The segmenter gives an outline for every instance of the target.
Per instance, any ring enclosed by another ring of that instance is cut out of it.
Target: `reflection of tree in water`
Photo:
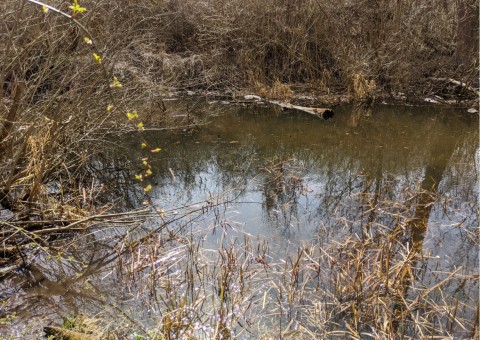
[[[263,179],[263,185],[261,189],[264,197],[263,206],[268,220],[271,225],[277,226],[287,233],[298,219],[298,207],[299,199],[304,190],[304,186],[302,178],[302,173],[304,169],[303,163],[295,159],[285,159],[276,156],[269,160],[263,170],[265,176]]]
[[[398,277],[399,285],[403,287],[402,297],[393,307],[393,314],[404,313],[409,308],[405,303],[409,296],[409,290],[414,290],[416,285],[424,284],[430,277],[433,264],[430,258],[425,259],[426,250],[424,246],[428,232],[429,222],[433,209],[445,193],[440,192],[440,184],[446,176],[451,175],[446,173],[450,162],[458,147],[456,143],[450,142],[445,143],[444,139],[436,138],[432,142],[429,148],[429,153],[423,179],[420,183],[411,217],[404,223],[408,237],[404,241],[406,249],[410,249],[409,263],[405,263],[405,269],[402,276]],[[447,281],[443,288],[455,295],[448,298],[456,299],[457,306],[460,300],[468,300],[468,296],[464,296],[463,291],[467,280],[451,280]],[[450,274],[456,270],[455,265],[441,274],[434,274],[436,283],[442,279],[447,279]],[[464,306],[457,309],[459,314],[472,320],[472,311]],[[460,236],[460,247],[470,248],[471,238]],[[465,219],[461,225],[467,232],[470,227]],[[465,264],[463,259],[452,257],[453,262],[460,261],[459,265]],[[461,272],[460,276],[468,277],[468,270]],[[477,286],[478,291],[478,282],[470,281],[469,285]],[[446,294],[440,289],[432,294]],[[474,241],[475,246],[478,254],[478,243]],[[447,235],[443,237],[456,237],[456,235]],[[429,233],[435,234],[436,230]],[[453,251],[453,248],[445,251]],[[447,320],[446,324],[447,328],[449,324]],[[398,323],[398,327],[403,326]]]
[[[458,318],[472,322],[476,312],[470,308],[476,304],[471,299],[478,282],[472,278],[472,271],[479,266],[468,262],[462,256],[454,257],[454,248],[450,245],[449,249],[432,250],[430,246],[424,249],[427,235],[431,237],[439,234],[440,230],[429,230],[431,218],[438,219],[439,211],[432,215],[434,211],[452,209],[438,204],[446,195],[440,184],[462,175],[475,177],[475,169],[463,169],[458,173],[454,173],[458,164],[475,164],[473,159],[465,159],[465,155],[474,156],[477,142],[465,143],[459,148],[457,143],[463,136],[453,136],[447,133],[448,124],[432,118],[432,125],[445,124],[439,128],[443,133],[433,134],[426,144],[420,145],[424,155],[422,170],[411,169],[403,174],[389,174],[385,169],[385,155],[381,149],[372,150],[371,171],[360,163],[356,163],[354,168],[360,175],[328,181],[324,191],[320,197],[323,204],[319,211],[320,216],[334,215],[351,227],[342,232],[359,235],[364,242],[353,251],[365,257],[360,262],[368,263],[368,253],[382,249],[378,259],[382,273],[375,274],[383,281],[380,286],[371,285],[369,289],[374,291],[383,286],[385,299],[390,299],[389,312],[396,316],[393,327],[407,334],[415,334],[415,330],[410,328],[413,309],[426,322],[433,324],[440,323],[450,331],[457,329],[447,318],[436,320],[439,314],[433,309],[442,307],[446,312],[453,305]],[[361,264],[350,273],[354,279],[353,294],[342,299],[355,300],[359,307],[365,303],[365,297],[375,293],[362,286],[375,271],[375,266],[367,268]],[[459,238],[454,246],[460,249],[470,249],[470,258],[479,246],[472,231],[469,236],[463,236],[461,231],[449,230],[442,238]],[[455,224],[468,234],[476,217],[467,218]],[[417,307],[418,296],[428,294],[431,304]],[[446,259],[443,270],[439,272],[439,260],[431,257],[432,251],[437,253]],[[468,202],[469,193],[456,191],[461,202]],[[443,221],[455,218],[456,211],[450,211]],[[453,274],[462,264],[469,269]],[[460,211],[470,211],[475,215],[475,208],[468,210],[464,205]],[[338,228],[333,225],[329,234],[334,234]],[[352,178],[361,185],[352,185]],[[459,149],[466,150],[462,158]],[[425,293],[425,286],[433,288]],[[444,228],[443,224],[434,227]],[[344,167],[346,174],[349,167]]]

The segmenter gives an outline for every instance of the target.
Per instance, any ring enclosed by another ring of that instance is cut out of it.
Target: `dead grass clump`
[[[369,80],[361,73],[355,73],[352,80],[351,91],[354,98],[359,101],[374,101],[376,96],[377,88],[376,84],[374,80]]]
[[[288,101],[293,97],[293,92],[290,85],[282,83],[276,79],[271,86],[264,85],[256,81],[253,88],[253,92],[264,98],[281,100],[284,101]]]
[[[282,85],[300,83],[319,84],[320,92],[352,91],[361,101],[373,91],[384,94],[399,92],[425,94],[431,84],[430,78],[446,78],[460,81],[470,86],[476,86],[478,63],[478,4],[466,1],[418,6],[411,0],[401,5],[373,0],[367,0],[354,3],[350,1],[327,1],[320,3],[308,0],[293,4],[287,1],[242,1],[238,0],[206,1],[145,1],[138,2],[118,1],[113,4],[100,3],[85,14],[85,21],[109,55],[109,61],[119,65],[118,73],[125,72],[125,79],[133,89],[130,93],[147,102],[160,87],[232,89],[246,87],[258,83],[268,97],[289,98],[291,92]],[[83,49],[80,32],[70,25],[65,31],[70,43],[65,47],[72,53]],[[21,60],[28,60],[32,66],[31,73],[51,59],[44,53],[36,56],[22,55]],[[51,84],[44,84],[40,93],[62,78],[61,72],[68,73],[70,58],[59,58],[65,68],[57,68]],[[8,27],[14,27],[14,21],[7,16]],[[5,5],[13,9],[14,1],[7,1]],[[45,25],[44,20],[37,17],[38,25]],[[65,84],[71,82],[72,77],[65,77]]]
[[[447,273],[434,285],[425,287],[419,279],[422,267],[421,256],[415,250],[406,248],[393,238],[379,240],[352,238],[342,240],[331,247],[323,249],[313,244],[307,244],[285,257],[285,261],[275,261],[265,253],[265,248],[251,244],[231,244],[211,253],[196,244],[195,256],[189,264],[177,257],[180,262],[173,264],[155,262],[156,270],[137,274],[141,277],[147,273],[145,292],[154,289],[163,306],[161,326],[157,332],[167,337],[187,336],[197,338],[214,335],[219,338],[227,338],[244,334],[267,337],[275,336],[308,338],[313,336],[323,338],[334,336],[394,338],[400,336],[413,339],[418,337],[475,333],[474,307],[448,297],[448,285],[459,277],[459,271]],[[184,249],[187,253],[192,251],[191,245]],[[161,275],[165,270],[175,275]],[[475,277],[469,277],[470,282],[475,283]],[[136,278],[136,284],[144,279]],[[159,266],[166,266],[161,271]]]

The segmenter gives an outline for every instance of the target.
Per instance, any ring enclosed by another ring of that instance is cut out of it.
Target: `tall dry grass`
[[[9,0],[0,3],[0,204],[11,212],[16,223],[2,222],[2,235],[13,242],[3,249],[3,255],[12,254],[32,241],[46,249],[48,242],[37,229],[59,221],[58,231],[90,221],[96,187],[84,167],[107,135],[122,128],[121,118],[126,109],[139,103],[156,103],[169,86],[196,89],[253,87],[263,89],[268,96],[290,95],[289,83],[309,83],[321,90],[346,91],[359,100],[369,100],[384,92],[430,93],[438,84],[431,79],[454,79],[476,87],[478,79],[478,1],[422,3],[412,0],[402,2],[370,0],[353,1],[219,0],[85,2],[89,12],[78,19],[90,29],[104,57],[104,69],[99,69],[78,27],[62,17],[46,13],[24,1]],[[326,337],[335,336],[393,338],[399,335],[411,338],[441,336],[478,336],[478,310],[468,295],[464,300],[450,295],[449,282],[462,279],[478,286],[478,276],[454,271],[437,274],[423,261],[435,261],[419,251],[421,230],[395,210],[399,222],[391,228],[369,227],[360,236],[345,236],[330,245],[308,244],[285,256],[284,262],[269,256],[268,245],[245,239],[242,243],[228,242],[214,252],[201,248],[199,240],[170,233],[149,239],[134,248],[123,269],[126,282],[141,288],[139,297],[159,311],[159,325],[152,330],[166,338],[197,335],[218,338],[256,334],[272,337]],[[117,75],[126,86],[124,91],[111,94],[104,73]],[[433,285],[425,285],[420,277],[443,277]],[[168,253],[162,252],[166,239],[177,242]],[[66,10],[69,4],[59,0],[52,0],[50,4]],[[263,322],[256,322],[259,311],[270,310]],[[105,110],[112,101],[118,110]],[[460,87],[458,95],[470,95]]]
[[[143,322],[132,327],[135,331],[150,338],[226,339],[247,337],[264,339],[281,338],[290,339],[335,338],[412,339],[436,337],[457,338],[478,338],[478,277],[466,268],[445,267],[444,260],[432,255],[424,249],[426,220],[422,220],[420,212],[432,205],[421,203],[422,195],[431,196],[431,192],[419,193],[405,192],[405,202],[378,201],[372,196],[376,193],[365,193],[365,201],[370,202],[366,211],[375,216],[362,222],[354,221],[337,226],[334,235],[305,242],[298,246],[280,250],[248,235],[238,236],[242,232],[235,229],[235,223],[222,218],[221,208],[211,206],[205,209],[220,209],[218,225],[214,228],[219,240],[218,249],[205,243],[204,238],[214,230],[197,228],[190,232],[179,234],[173,239],[166,234],[157,234],[127,251],[122,258],[119,280],[135,295],[137,305],[152,312]],[[127,315],[136,316],[135,307],[123,310]],[[472,242],[478,246],[473,230],[465,229],[473,238]],[[362,232],[352,233],[352,228]]]
[[[400,3],[393,1],[363,0],[358,2],[305,0],[293,2],[280,0],[254,1],[223,0],[185,1],[132,2],[120,1],[106,6],[99,3],[91,22],[102,28],[97,31],[118,54],[119,68],[136,84],[161,84],[192,88],[235,88],[262,84],[267,87],[275,84],[309,83],[319,90],[350,92],[354,98],[361,100],[381,94],[404,92],[414,95],[425,94],[448,87],[448,81],[440,84],[431,79],[436,78],[458,79],[468,85],[478,86],[478,1],[440,2],[425,4],[412,0]],[[473,96],[466,88],[457,88],[455,95]]]

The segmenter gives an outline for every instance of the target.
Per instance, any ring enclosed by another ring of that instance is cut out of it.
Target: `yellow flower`
[[[143,160],[142,163],[145,167],[148,167],[149,165],[147,161],[148,160]]]
[[[146,148],[147,146],[147,144],[143,142],[142,144],[141,142],[141,148]]]
[[[93,56],[96,61],[100,64],[102,63],[102,59],[98,54],[94,53],[93,52]]]
[[[158,147],[152,150],[150,151],[153,153],[157,153],[161,151],[161,148]]]
[[[87,44],[92,45],[93,43],[93,41],[88,37],[84,37],[84,42]]]
[[[113,109],[113,105],[109,104],[106,109],[107,111],[111,111]]]
[[[135,179],[137,180],[141,180],[140,181],[144,178],[143,177],[140,173],[139,175],[135,175]]]
[[[147,169],[145,172],[145,176],[147,177],[151,175],[153,174],[151,173],[153,173],[151,169]]]
[[[78,4],[78,0],[73,0],[73,4],[68,8],[72,9],[73,13],[74,14],[81,13],[87,10],[85,9],[87,8],[82,7]]]
[[[142,131],[144,130],[144,126],[142,122],[141,122],[137,124],[137,127],[138,131]]]
[[[148,185],[144,188],[144,192],[147,193],[150,191],[151,191],[152,187],[150,184]]]
[[[136,111],[132,112],[127,112],[127,117],[129,120],[133,120],[138,119],[139,116],[138,115]]]
[[[42,6],[42,10],[45,14],[46,13],[49,11],[49,8],[45,5]]]
[[[122,84],[121,84],[116,76],[114,76],[113,81],[110,85],[111,88],[121,88],[122,86]]]

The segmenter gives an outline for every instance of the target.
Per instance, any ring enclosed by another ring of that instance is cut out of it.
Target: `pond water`
[[[431,224],[448,218],[452,222],[464,215],[468,215],[467,224],[476,223],[475,209],[477,193],[476,185],[478,179],[474,160],[478,149],[478,117],[464,114],[458,111],[427,108],[380,107],[371,111],[352,108],[337,109],[335,119],[325,121],[306,115],[279,112],[266,108],[239,108],[227,110],[206,127],[181,136],[174,134],[169,136],[153,132],[147,134],[146,138],[150,145],[161,145],[163,149],[152,166],[159,172],[153,182],[155,190],[153,196],[159,207],[169,208],[203,201],[212,196],[227,192],[235,198],[227,211],[246,233],[263,235],[280,243],[311,238],[319,228],[332,229],[342,220],[361,223],[364,208],[363,194],[376,194],[378,202],[399,200],[406,190],[427,190],[435,193],[452,209],[451,216],[444,208],[432,207],[429,218]]]
[[[154,256],[156,261],[175,262],[165,273],[182,270],[181,245],[190,242],[198,245],[206,258],[224,246],[252,243],[251,248],[269,247],[263,260],[272,263],[284,263],[289,256],[305,245],[326,249],[347,239],[377,239],[397,228],[405,230],[399,237],[402,248],[422,255],[422,261],[413,260],[413,267],[425,269],[414,278],[405,279],[405,297],[414,299],[415,286],[432,287],[447,277],[451,278],[442,292],[457,297],[458,311],[464,320],[474,320],[478,294],[478,178],[479,151],[478,115],[466,114],[461,110],[426,107],[379,106],[370,110],[353,107],[336,108],[334,119],[325,121],[306,114],[284,112],[261,106],[202,106],[210,123],[200,128],[181,132],[147,131],[144,136],[149,145],[160,146],[162,151],[149,157],[155,174],[147,180],[153,187],[151,198],[161,217],[150,219],[130,237],[137,238],[157,229],[174,233],[179,245]],[[2,298],[18,315],[9,325],[0,326],[0,333],[17,335],[66,315],[82,313],[94,315],[108,309],[111,321],[119,310],[132,326],[152,328],[163,318],[161,302],[152,303],[154,293],[147,283],[143,286],[131,278],[135,270],[131,270],[128,288],[119,273],[140,264],[140,256],[152,255],[152,242],[145,246],[145,253],[138,250],[138,260],[119,260],[109,247],[121,228],[90,234],[77,241],[71,255],[74,261],[49,261],[40,254],[30,271],[19,273],[3,283]],[[279,293],[270,288],[263,287],[249,297],[266,314],[263,328],[272,328],[285,317],[272,316]],[[127,159],[140,159],[137,139],[120,142],[127,147]],[[237,333],[238,325],[231,330],[239,337],[255,338],[259,331],[250,322],[250,330]],[[129,200],[135,204],[137,190],[127,190]],[[250,308],[250,313],[259,313],[259,309]],[[257,286],[266,278],[257,278]],[[208,338],[207,332],[197,336]],[[281,286],[272,279],[274,287]]]

